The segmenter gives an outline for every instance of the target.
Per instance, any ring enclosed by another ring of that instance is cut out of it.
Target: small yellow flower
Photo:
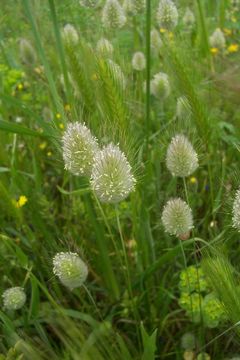
[[[167,30],[163,28],[160,28],[160,33],[165,33]]]
[[[19,208],[23,207],[27,202],[28,200],[26,196],[25,195],[21,195],[16,203],[16,207]]]
[[[64,125],[65,124],[61,123],[60,122],[59,127],[62,131],[64,129]]]
[[[47,154],[48,157],[51,157],[52,156],[52,152],[50,151],[48,151]]]
[[[23,86],[24,88],[23,83],[22,85],[21,83],[17,85],[17,89],[20,91],[23,90]]]
[[[230,36],[232,35],[232,30],[225,28],[222,30],[224,31],[225,35]]]
[[[61,118],[61,114],[59,113],[57,113],[56,116],[57,119],[60,119]]]
[[[173,32],[169,32],[168,35],[168,36],[171,41],[174,37],[174,36]]]
[[[47,144],[48,143],[44,142],[40,144],[39,143],[39,147],[42,151],[43,150],[46,148]]]
[[[64,109],[66,109],[64,110],[68,112],[72,109],[71,108],[69,104],[65,104]]]
[[[227,49],[228,53],[234,53],[238,51],[239,47],[239,45],[237,44],[230,44]]]
[[[191,185],[192,184],[196,184],[197,182],[197,181],[196,177],[191,177],[190,180]]]
[[[215,47],[212,47],[210,50],[211,54],[213,55],[217,55],[219,53],[219,49]]]
[[[237,22],[237,18],[234,16],[232,16],[231,19],[232,22],[235,23]]]

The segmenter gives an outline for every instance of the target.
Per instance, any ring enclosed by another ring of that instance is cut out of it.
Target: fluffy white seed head
[[[161,100],[165,100],[169,95],[171,90],[170,91],[170,86],[167,74],[161,72],[157,74],[156,74],[150,83],[150,88],[151,94],[152,94],[157,98]]]
[[[24,63],[28,65],[34,65],[36,62],[37,58],[36,53],[33,47],[30,42],[26,39],[22,38],[19,43],[20,57],[23,62]]]
[[[179,198],[170,199],[165,206],[163,210],[162,217],[162,222],[164,226],[166,232],[167,232],[171,235],[175,235],[180,237],[188,233],[193,227],[193,222],[192,211],[186,202]]]
[[[226,42],[225,37],[223,33],[220,28],[217,28],[210,37],[209,40],[211,47],[218,48],[218,49],[222,49],[226,46]]]
[[[169,0],[160,0],[157,12],[157,21],[159,26],[166,29],[171,30],[176,27],[176,26],[178,22],[178,11],[173,1]]]
[[[134,188],[136,181],[132,173],[132,169],[124,153],[120,150],[118,146],[111,144],[109,144],[102,149],[102,151],[96,153],[91,179],[91,185],[97,196],[102,202],[109,203],[117,203],[125,199]]]
[[[66,131],[65,131],[62,139],[63,149],[63,157],[65,165],[65,169],[69,171],[75,175],[86,176],[90,176],[92,169],[95,153],[99,150],[97,140],[91,133],[89,129],[85,125],[78,122],[68,124]]]
[[[153,52],[158,53],[162,47],[163,46],[163,42],[162,41],[159,33],[156,29],[152,29],[151,32],[151,48]]]
[[[187,7],[185,13],[183,17],[183,24],[187,27],[191,27],[195,22],[195,17],[194,13],[190,10],[191,9]]]
[[[53,259],[53,273],[60,279],[61,283],[67,287],[71,290],[78,287],[82,286],[86,279],[88,274],[88,269],[86,264],[80,258],[77,253],[69,252],[60,252],[55,255]]]
[[[166,160],[166,164],[168,169],[173,176],[182,177],[186,177],[190,175],[197,169],[199,165],[198,160],[198,156],[189,140],[183,135],[180,134],[175,136],[171,141],[170,145],[168,146]]]
[[[113,53],[114,49],[112,43],[108,40],[104,38],[101,38],[97,43],[97,51],[99,55],[106,57],[111,57]]]
[[[99,4],[99,0],[80,0],[79,3],[82,7],[90,8],[94,8],[95,7]]]
[[[145,69],[146,65],[146,61],[144,53],[139,51],[139,52],[134,53],[132,60],[132,66],[134,70],[141,71]]]
[[[146,0],[124,0],[123,7],[125,11],[130,13],[134,15],[136,15],[144,11],[145,9],[146,4]]]
[[[63,39],[66,44],[72,45],[76,45],[78,43],[79,39],[78,33],[74,26],[70,24],[66,24],[63,29],[62,34]]]
[[[102,22],[104,27],[109,28],[120,28],[124,26],[126,22],[126,18],[124,10],[118,1],[119,0],[106,0],[105,6],[104,6],[102,14]]]
[[[23,288],[19,287],[13,287],[8,289],[2,294],[3,302],[4,307],[8,310],[17,310],[23,307],[26,301],[26,295]]]
[[[232,220],[234,228],[235,228],[240,231],[240,188],[236,193],[233,205],[232,216]]]

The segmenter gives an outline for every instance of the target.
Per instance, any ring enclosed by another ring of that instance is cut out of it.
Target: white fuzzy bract
[[[222,49],[226,46],[226,42],[225,37],[223,33],[220,28],[217,28],[210,37],[209,40],[209,44],[210,42],[211,47],[215,48]]]
[[[120,28],[124,26],[126,22],[126,16],[124,10],[118,1],[119,0],[106,0],[105,6],[104,6],[102,14],[102,22],[105,28]]]
[[[236,193],[235,198],[233,204],[232,216],[232,220],[234,228],[235,228],[240,231],[240,188]]]
[[[91,179],[91,185],[97,196],[102,202],[109,203],[117,203],[125,199],[134,188],[136,181],[132,173],[131,167],[125,155],[121,151],[117,145],[109,144],[103,148],[100,152],[96,153]]]
[[[26,301],[26,295],[23,288],[21,287],[13,287],[4,291],[3,295],[2,293],[3,303],[4,307],[8,310],[17,310],[23,307]]]
[[[96,152],[99,150],[97,140],[91,133],[89,129],[85,125],[78,122],[68,124],[66,131],[65,131],[62,139],[63,149],[63,157],[65,165],[65,169],[69,171],[74,175],[89,176],[91,175],[92,168],[93,164],[93,160]]]
[[[169,95],[171,90],[167,74],[161,72],[159,73],[154,75],[154,78],[151,80],[150,85],[150,90],[153,95],[160,100],[165,100]]]
[[[53,259],[53,273],[60,279],[61,283],[67,287],[71,290],[78,287],[82,286],[86,279],[88,274],[88,269],[85,263],[80,258],[77,253],[69,252],[60,252],[55,255]]]
[[[180,134],[181,135],[177,135],[172,139],[167,151],[166,162],[167,167],[173,176],[182,177],[186,177],[192,174],[199,166],[197,153],[195,151],[192,145],[189,141],[185,136]]]
[[[76,45],[78,43],[79,39],[78,33],[74,26],[70,24],[66,24],[63,29],[62,34],[62,35],[64,42],[70,45]]]
[[[36,53],[33,47],[30,42],[26,39],[22,38],[23,39],[20,39],[19,47],[21,60],[26,64],[29,65],[33,65],[36,61],[37,58]]]
[[[193,222],[192,211],[186,202],[179,198],[170,199],[165,206],[163,210],[162,217],[162,222],[164,226],[166,232],[167,232],[171,235],[181,236],[188,233],[193,227]]]
[[[141,71],[145,69],[146,65],[146,61],[144,53],[139,51],[139,52],[134,53],[132,60],[132,66],[134,70]]]
[[[178,22],[178,11],[173,1],[169,0],[160,0],[157,12],[157,19],[158,25],[162,28],[166,29],[171,30],[176,27],[176,26]]]
[[[114,50],[113,46],[110,41],[104,38],[101,38],[97,43],[97,51],[99,55],[106,57],[111,57],[111,54],[112,56]]]

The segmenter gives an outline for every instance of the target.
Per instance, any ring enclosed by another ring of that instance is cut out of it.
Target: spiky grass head
[[[163,210],[162,217],[162,222],[164,226],[166,232],[167,232],[171,235],[175,235],[179,237],[183,237],[184,235],[189,234],[189,232],[193,227],[193,222],[192,211],[186,202],[179,198],[169,199]]]
[[[211,47],[215,48],[222,49],[226,46],[226,42],[224,34],[221,30],[220,28],[217,28],[212,34],[209,39],[209,40]]]
[[[126,22],[126,18],[124,10],[120,4],[118,0],[106,0],[106,2],[103,9],[102,16],[102,22],[104,27],[109,28],[120,28],[124,26]]]
[[[135,183],[136,181],[132,173],[132,169],[124,153],[120,150],[118,146],[111,144],[109,144],[100,151],[96,153],[91,179],[91,183],[92,187],[100,201],[106,203],[117,203],[125,199],[134,189]]]
[[[78,33],[74,26],[70,24],[66,24],[63,29],[62,34],[63,39],[66,44],[71,45],[76,45],[78,43],[79,39]]]
[[[37,57],[36,53],[33,47],[30,42],[26,39],[22,38],[19,43],[20,57],[24,64],[25,63],[27,65],[33,65],[36,63]]]
[[[95,153],[99,150],[97,140],[91,133],[89,129],[85,125],[78,122],[68,124],[66,131],[65,131],[62,139],[63,149],[63,157],[65,165],[65,169],[69,171],[75,175],[86,176],[90,176],[92,169]]]
[[[111,59],[107,59],[107,63],[108,69],[110,73],[110,74],[116,83],[118,85],[120,90],[124,90],[126,87],[126,79],[124,74],[120,66],[112,60]]]
[[[13,287],[4,291],[4,292],[2,295],[4,307],[8,310],[17,310],[23,307],[26,301],[26,295],[23,288],[21,287]]]
[[[53,259],[53,273],[58,277],[62,284],[69,288],[71,290],[78,287],[82,286],[86,279],[88,274],[88,269],[85,263],[80,258],[77,253],[69,252],[60,252],[55,255]]]
[[[166,29],[171,30],[176,27],[176,26],[178,22],[178,11],[173,1],[169,0],[160,0],[157,12],[157,19],[158,25],[162,28]]]
[[[192,145],[189,141],[185,136],[180,134],[181,135],[177,135],[172,139],[167,151],[166,162],[167,167],[173,176],[182,177],[186,177],[192,174],[199,166],[197,153],[195,151]]]
[[[112,43],[108,40],[104,38],[101,38],[97,43],[97,53],[102,56],[105,57],[111,57],[113,53],[114,49]]]
[[[171,90],[167,74],[161,72],[159,73],[154,75],[154,78],[151,80],[150,85],[151,94],[152,94],[157,98],[160,100],[165,100],[169,95]]]
[[[239,232],[240,230],[240,189],[236,192],[234,202],[233,202],[232,219],[233,224],[234,228],[236,228]]]
[[[146,61],[144,53],[139,51],[139,52],[134,53],[132,60],[132,66],[134,70],[141,71],[145,69],[146,65]]]

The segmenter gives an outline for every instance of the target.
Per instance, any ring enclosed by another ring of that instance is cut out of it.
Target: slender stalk
[[[146,145],[148,145],[149,137],[150,114],[150,86],[151,66],[151,36],[150,38],[151,30],[151,0],[147,0],[146,3],[146,117],[145,121],[146,133]]]

